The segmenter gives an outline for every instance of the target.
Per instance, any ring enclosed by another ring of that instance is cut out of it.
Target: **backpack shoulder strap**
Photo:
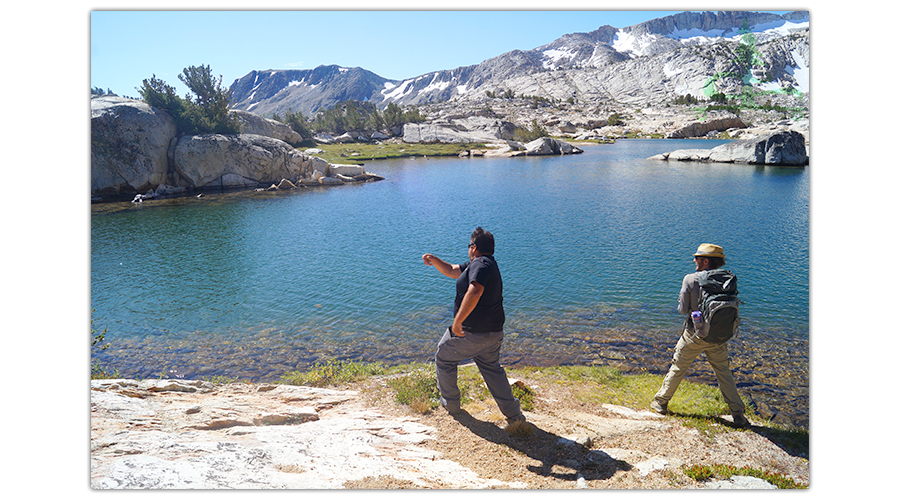
[[[737,278],[735,274],[730,271],[722,269],[716,269],[699,272],[699,284],[701,289],[712,295],[726,294],[733,295],[737,295]]]

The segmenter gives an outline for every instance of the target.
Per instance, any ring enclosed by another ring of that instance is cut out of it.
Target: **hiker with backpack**
[[[734,424],[739,427],[748,427],[749,423],[744,415],[745,407],[739,396],[730,366],[726,343],[737,331],[740,321],[738,310],[740,302],[737,296],[737,277],[729,271],[721,269],[726,262],[722,246],[705,243],[700,245],[693,257],[697,272],[686,275],[683,280],[678,302],[678,313],[687,315],[683,330],[675,349],[672,364],[650,406],[653,411],[665,415],[668,411],[667,406],[694,359],[701,353],[705,354],[717,377],[719,388],[731,412]]]

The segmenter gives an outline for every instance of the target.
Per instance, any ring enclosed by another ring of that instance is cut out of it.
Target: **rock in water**
[[[718,146],[710,150],[697,149],[683,150],[678,150],[653,156],[649,159],[673,161],[693,161],[727,163],[755,164],[781,166],[803,166],[808,165],[809,161],[806,151],[804,136],[799,132],[791,130],[774,132],[754,139],[736,141]]]
[[[804,136],[796,131],[778,131],[754,139],[737,141],[725,144],[712,149],[708,161],[790,166],[802,166],[807,165],[809,160],[807,155]]]

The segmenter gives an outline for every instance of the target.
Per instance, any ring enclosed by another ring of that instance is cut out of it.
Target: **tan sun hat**
[[[724,251],[722,247],[717,245],[705,243],[699,246],[696,253],[693,255],[696,257],[720,257],[724,258]]]

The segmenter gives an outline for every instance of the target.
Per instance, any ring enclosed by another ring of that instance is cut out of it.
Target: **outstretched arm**
[[[429,253],[425,253],[422,258],[425,265],[430,266],[434,266],[441,274],[454,279],[458,279],[461,274],[460,265],[452,265]]]

